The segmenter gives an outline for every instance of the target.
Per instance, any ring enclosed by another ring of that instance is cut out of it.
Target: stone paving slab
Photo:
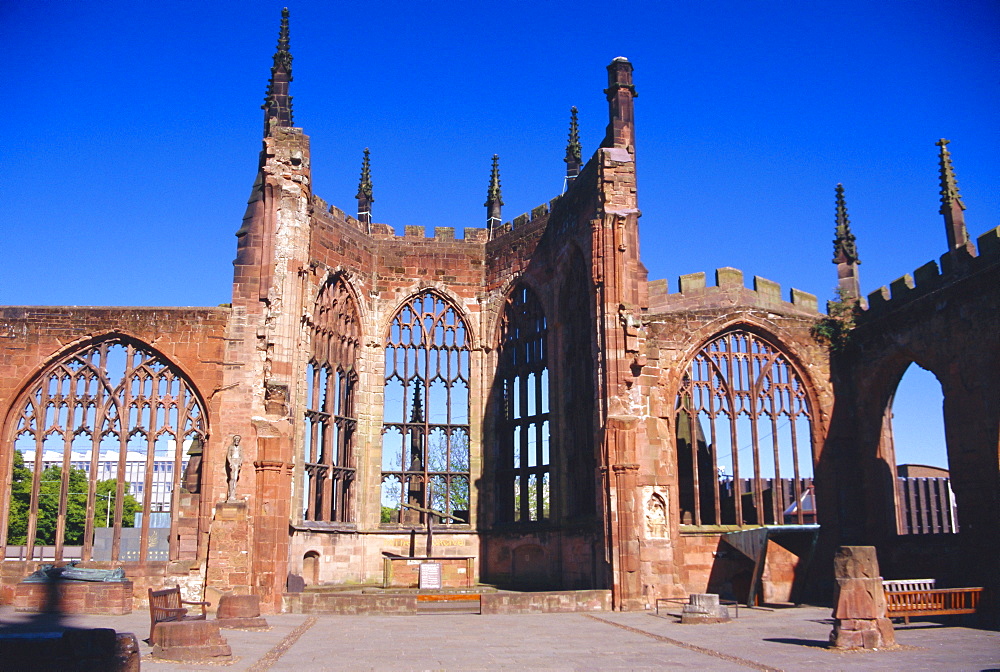
[[[681,625],[676,618],[665,613],[659,618],[651,612],[603,613],[595,616],[604,620],[714,651],[731,654],[757,663],[766,668],[786,670],[904,670],[911,672],[926,670],[974,671],[1000,669],[1000,632],[958,626],[962,618],[944,618],[939,622],[914,620],[909,626],[898,623],[894,629],[899,647],[891,650],[864,652],[840,652],[826,647],[833,624],[830,608],[800,607],[772,611],[740,609],[739,618],[725,624],[705,625]]]
[[[741,609],[737,620],[717,625],[681,625],[665,613],[661,618],[650,612],[612,612],[526,615],[318,616],[287,614],[265,616],[271,627],[266,631],[223,630],[236,659],[228,664],[180,664],[151,660],[149,645],[141,641],[143,671],[168,671],[297,672],[332,670],[498,670],[510,669],[581,670],[627,669],[632,670],[907,670],[1000,670],[1000,633],[960,626],[961,618],[935,623],[923,620],[895,628],[899,649],[864,653],[841,653],[824,648],[832,626],[829,608],[806,607],[771,611]],[[0,607],[0,632],[18,627],[107,627],[148,637],[149,619],[145,610],[122,616],[67,616],[54,620],[14,612],[8,607]]]

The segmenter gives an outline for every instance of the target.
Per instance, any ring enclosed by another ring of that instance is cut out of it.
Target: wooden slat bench
[[[148,589],[151,622],[149,639],[151,644],[155,644],[154,635],[156,623],[190,620],[205,620],[207,616],[207,608],[212,603],[208,602],[182,600],[179,585],[175,585],[175,587],[158,590]],[[181,605],[201,606],[200,613],[188,614],[189,609]]]
[[[964,614],[976,614],[984,588],[980,587],[941,589],[935,588],[935,579],[917,579],[913,580],[893,580],[883,581],[887,603],[887,617],[892,618],[903,618],[907,625],[911,616],[930,616]]]

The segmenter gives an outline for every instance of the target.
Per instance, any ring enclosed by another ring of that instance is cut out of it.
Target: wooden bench
[[[150,617],[151,621],[149,640],[151,644],[155,644],[154,633],[156,624],[162,622],[207,620],[207,608],[212,603],[200,601],[188,601],[182,600],[179,585],[175,585],[175,587],[158,590],[148,589]],[[181,605],[201,606],[201,613],[188,614],[189,609]]]
[[[982,587],[942,589],[935,588],[935,579],[912,579],[910,580],[884,580],[883,585],[885,590],[887,605],[887,617],[892,618],[903,618],[907,625],[911,616],[929,616],[963,614],[973,614],[977,612],[983,591]]]

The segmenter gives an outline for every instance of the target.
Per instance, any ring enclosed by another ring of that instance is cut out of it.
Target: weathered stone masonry
[[[703,272],[650,282],[640,257],[634,70],[623,57],[608,65],[609,124],[601,144],[584,164],[572,110],[566,192],[504,224],[496,156],[487,201],[487,228],[436,227],[431,237],[419,227],[404,226],[404,236],[373,218],[376,199],[366,150],[355,218],[313,193],[310,138],[293,125],[288,19],[285,12],[268,87],[262,150],[236,245],[231,305],[215,308],[5,307],[0,314],[0,469],[4,512],[25,504],[35,525],[43,519],[40,490],[12,504],[14,452],[50,446],[45,416],[30,409],[76,402],[44,387],[81,353],[103,344],[144,353],[190,389],[204,414],[173,445],[172,459],[201,467],[172,475],[168,559],[153,559],[153,529],[147,515],[142,559],[123,561],[140,603],[147,587],[180,582],[190,595],[257,594],[264,612],[318,607],[317,598],[286,593],[295,583],[381,586],[387,566],[424,554],[429,509],[447,515],[434,521],[434,556],[448,558],[449,580],[544,590],[597,590],[592,599],[619,609],[646,609],[658,598],[716,591],[747,599],[753,565],[724,540],[724,534],[768,524],[806,524],[803,499],[814,487],[821,542],[811,564],[772,540],[763,596],[829,592],[833,551],[840,544],[874,544],[886,575],[918,574],[997,588],[985,558],[996,558],[998,478],[1000,247],[996,230],[969,242],[949,157],[942,159],[943,204],[951,250],[941,260],[860,301],[855,248],[841,186],[837,189],[837,276],[844,305],[855,326],[833,350],[815,328],[831,319],[818,312],[816,296],[755,276],[749,289],[740,270],[721,267],[710,287]],[[895,387],[910,361],[933,370],[942,383],[953,484],[961,508],[962,532],[935,540],[904,538],[896,532],[895,460],[883,421]],[[122,414],[176,402],[174,396],[125,391]],[[244,454],[235,499],[228,501],[226,454],[237,435]],[[37,561],[11,558],[3,562],[4,598]],[[136,419],[107,413],[125,450]],[[71,558],[77,547],[59,540],[52,550],[59,561]],[[794,479],[777,430],[791,436]],[[77,450],[75,426],[60,430],[63,444]],[[29,541],[20,552],[43,551],[46,543]],[[102,405],[111,393],[79,398]],[[106,502],[107,523],[122,514]],[[69,503],[56,515],[65,530]],[[411,566],[395,578],[417,576]]]

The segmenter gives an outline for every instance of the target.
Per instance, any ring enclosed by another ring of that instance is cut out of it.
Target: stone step
[[[477,594],[422,594],[417,596],[417,614],[481,614],[481,596]]]

